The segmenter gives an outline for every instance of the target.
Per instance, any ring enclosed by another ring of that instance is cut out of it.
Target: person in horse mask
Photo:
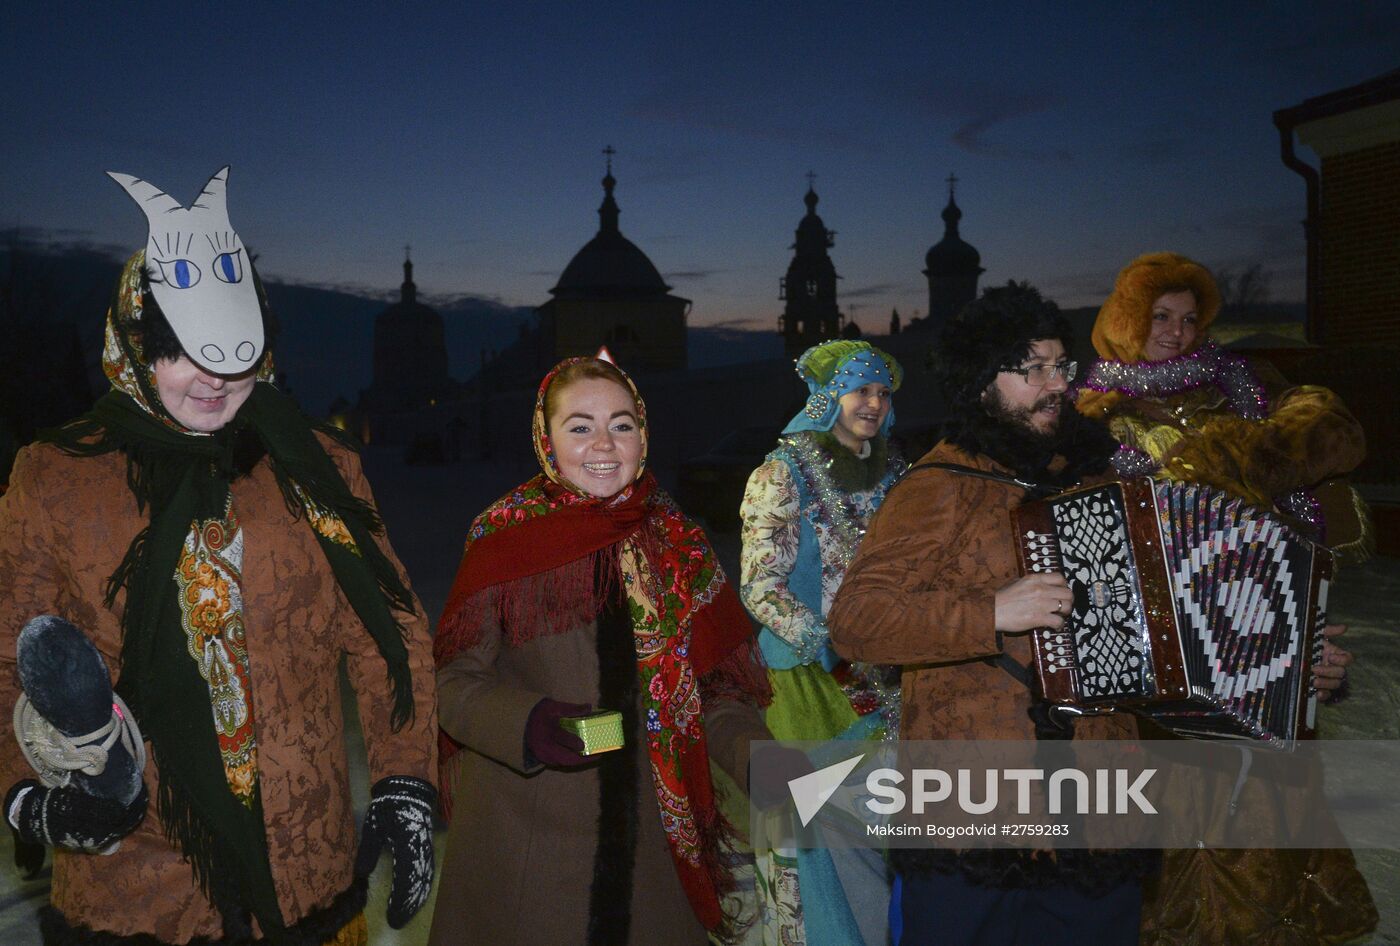
[[[0,517],[0,705],[15,701],[14,636],[31,616],[52,613],[83,629],[114,672],[116,687],[151,745],[145,789],[129,806],[31,779],[0,713],[0,786],[8,788],[4,813],[19,843],[55,848],[51,902],[39,911],[44,943],[366,943],[365,878],[386,846],[395,859],[388,922],[400,926],[425,902],[431,883],[435,707],[429,626],[385,534],[354,449],[335,432],[309,419],[273,383],[270,312],[245,246],[227,217],[225,167],[187,209],[145,180],[112,174],[148,217],[149,241],[124,265],[106,321],[103,369],[112,386],[88,413],[19,452]],[[342,658],[358,700],[373,787],[357,857],[339,681]],[[96,854],[124,838],[109,857]]]

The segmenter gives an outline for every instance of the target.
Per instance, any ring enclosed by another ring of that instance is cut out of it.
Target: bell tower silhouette
[[[784,313],[779,319],[779,331],[783,336],[786,355],[795,358],[809,347],[841,336],[843,320],[837,304],[837,273],[828,251],[834,244],[835,232],[827,229],[815,210],[820,199],[813,188],[815,174],[808,172],[809,188],[804,198],[807,211],[796,229],[793,258],[784,277],[780,281],[780,300],[785,301]]]

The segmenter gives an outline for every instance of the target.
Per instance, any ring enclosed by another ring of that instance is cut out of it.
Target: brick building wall
[[[1309,340],[1320,346],[1291,366],[1288,375],[1295,382],[1325,385],[1340,394],[1367,433],[1368,456],[1351,477],[1372,503],[1385,553],[1400,555],[1400,120],[1400,74],[1399,70],[1358,85],[1317,97],[1276,115],[1280,128],[1296,130],[1297,142],[1317,155],[1318,185],[1314,236],[1317,254],[1314,281],[1315,333]]]
[[[1321,341],[1329,347],[1381,345],[1400,348],[1400,140],[1326,157],[1321,162],[1319,301],[1323,329]]]

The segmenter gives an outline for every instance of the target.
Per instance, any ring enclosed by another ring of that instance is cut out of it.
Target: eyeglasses
[[[1072,382],[1076,376],[1078,366],[1077,362],[1071,361],[1055,364],[1037,364],[1019,368],[1001,368],[1000,372],[1013,373],[1023,376],[1028,384],[1033,387],[1043,387],[1058,375],[1063,378],[1066,383]]]

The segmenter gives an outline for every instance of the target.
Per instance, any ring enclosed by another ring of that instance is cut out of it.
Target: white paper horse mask
[[[229,221],[226,205],[228,166],[215,173],[188,209],[147,181],[126,174],[107,172],[144,211],[150,228],[145,260],[150,272],[151,291],[187,355],[203,369],[217,374],[236,375],[255,366],[264,348],[264,328],[258,294],[242,242]]]

